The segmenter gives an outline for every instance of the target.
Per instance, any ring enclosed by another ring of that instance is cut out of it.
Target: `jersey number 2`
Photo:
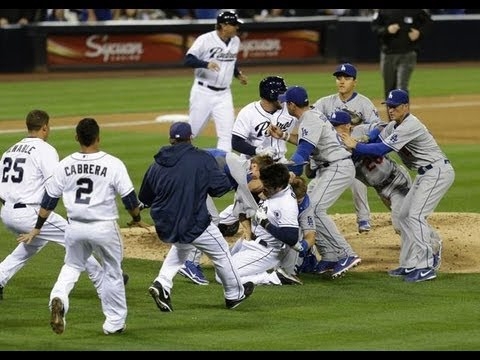
[[[85,204],[89,204],[91,197],[89,196],[93,191],[93,182],[91,179],[87,178],[81,178],[77,180],[77,183],[78,187],[76,192],[75,203]]]

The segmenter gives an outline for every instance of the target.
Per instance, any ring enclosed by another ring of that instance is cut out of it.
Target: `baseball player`
[[[264,276],[267,270],[277,267],[285,256],[290,248],[298,243],[299,236],[298,213],[298,206],[295,195],[289,183],[291,174],[285,164],[276,163],[260,169],[260,179],[263,184],[263,194],[266,199],[260,201],[252,223],[252,240],[243,240],[240,245],[232,247],[232,258],[243,281],[250,281],[254,283],[262,283],[259,279],[259,275]],[[274,271],[273,276],[277,279],[270,282],[281,284],[278,273]]]
[[[377,109],[371,100],[355,90],[357,83],[357,69],[351,63],[344,63],[337,66],[333,74],[336,83],[337,93],[326,96],[319,99],[312,105],[328,117],[329,119],[335,111],[342,110],[347,110],[354,113],[367,124],[380,122],[380,120]],[[355,178],[351,187],[357,219],[358,229],[359,233],[371,231],[371,226],[370,209],[368,204],[367,187],[359,180]]]
[[[236,219],[237,224],[241,223],[239,218],[242,218],[242,226],[247,233],[243,235],[250,239],[250,224],[246,224],[246,213],[249,212],[248,208],[254,208],[248,203],[254,203],[256,208],[256,204],[259,200],[258,195],[262,189],[262,185],[259,179],[259,170],[265,166],[273,164],[273,159],[268,155],[258,155],[248,160],[241,158],[236,153],[230,153],[217,149],[205,149],[214,156],[220,169],[226,174],[230,181],[235,192],[235,200],[230,210],[230,216]],[[203,273],[200,263],[202,252],[195,248],[191,252],[185,263],[179,271],[179,273],[189,279],[194,283],[200,285],[208,285],[209,282]],[[212,198],[208,195],[207,200],[207,208],[212,217],[212,222],[218,226],[220,221],[220,216]],[[219,226],[222,235],[228,236],[224,234]],[[245,214],[245,216],[241,216],[240,214]],[[237,231],[239,226],[237,225]]]
[[[390,121],[377,137],[370,133],[370,143],[366,144],[357,142],[354,138],[347,134],[340,135],[347,146],[357,154],[364,155],[382,156],[394,150],[408,169],[414,170],[418,173],[402,204],[399,215],[399,222],[401,241],[401,259],[407,259],[405,264],[389,272],[390,276],[403,276],[406,282],[418,282],[430,280],[436,278],[435,261],[434,255],[436,251],[432,246],[430,226],[427,221],[428,217],[434,210],[442,198],[454,182],[455,174],[454,170],[448,159],[424,124],[414,115],[410,113],[409,96],[407,92],[401,89],[391,90],[385,102]]]
[[[400,210],[404,200],[412,185],[412,179],[407,169],[390,158],[387,154],[383,156],[379,156],[361,155],[354,153],[352,157],[356,168],[356,178],[367,186],[373,187],[386,207],[391,211],[392,224],[396,233],[400,235]],[[373,131],[377,131],[376,127],[383,128],[388,123],[376,123],[364,124],[357,122],[353,122],[348,113],[343,111],[338,111],[329,119],[339,134],[351,134],[358,142],[368,142],[369,138],[369,134]],[[442,243],[440,237],[434,228],[430,225],[431,242],[434,253],[434,268],[438,271],[441,261],[441,253]],[[408,263],[408,254],[402,251],[400,259],[400,266]]]
[[[94,251],[101,260],[103,272],[100,300],[105,318],[103,329],[104,334],[123,333],[126,328],[127,307],[124,282],[122,276],[123,244],[121,232],[117,223],[118,211],[115,198],[116,194],[120,195],[135,224],[142,227],[149,227],[141,222],[140,207],[133,185],[126,168],[121,160],[99,149],[99,127],[94,118],[84,118],[76,125],[76,139],[79,143],[81,150],[64,158],[55,168],[52,176],[45,185],[45,190],[34,228],[27,234],[19,234],[18,241],[27,244],[31,243],[39,233],[62,196],[69,222],[65,230],[65,239],[66,249],[65,262],[51,291],[49,305],[51,312],[51,327],[56,334],[64,333],[66,323],[65,318],[69,308],[69,295],[86,266],[86,260]]]
[[[291,188],[295,195],[299,212],[298,217],[299,229],[300,229],[298,242],[292,247],[286,246],[283,255],[278,264],[273,270],[275,271],[259,273],[249,278],[254,284],[273,285],[302,285],[303,283],[297,275],[298,269],[302,268],[306,257],[310,254],[315,255],[315,230],[314,213],[307,192],[307,183],[304,177],[295,177],[289,181]],[[231,248],[232,253],[240,251],[245,240],[240,238]]]
[[[232,185],[226,174],[220,169],[214,157],[204,150],[194,147],[191,142],[193,135],[191,126],[184,122],[175,122],[170,127],[170,146],[163,146],[154,157],[154,161],[147,170],[143,178],[139,194],[140,201],[150,208],[150,214],[155,224],[156,232],[162,241],[172,245],[163,262],[157,277],[149,288],[149,292],[161,312],[172,312],[171,294],[173,286],[173,278],[183,265],[194,247],[206,254],[212,261],[223,286],[226,308],[231,309],[235,308],[254,292],[254,284],[250,282],[243,284],[230,255],[228,244],[218,228],[212,221],[206,205],[207,196],[220,197],[232,189]]]
[[[355,168],[351,158],[351,153],[344,147],[335,130],[324,114],[309,106],[308,94],[304,88],[299,86],[292,86],[283,94],[279,96],[279,100],[286,103],[289,113],[299,119],[299,126],[298,135],[292,135],[298,144],[295,152],[290,159],[295,165],[290,168],[298,176],[303,172],[303,165],[308,162],[311,155],[318,168],[313,186],[308,188],[308,192],[315,214],[316,238],[316,245],[322,258],[317,266],[327,266],[331,269],[334,262],[332,275],[333,279],[340,277],[347,271],[361,262],[361,258],[356,254],[350,245],[340,233],[334,222],[327,213],[329,208],[351,184],[355,176]],[[284,135],[272,130],[272,136],[279,137]]]
[[[217,17],[216,29],[197,37],[187,52],[184,61],[185,66],[194,68],[194,81],[191,89],[189,103],[189,122],[192,127],[193,135],[198,136],[207,124],[211,116],[214,121],[218,139],[217,148],[227,151],[231,151],[232,130],[234,122],[234,110],[232,94],[230,88],[233,77],[237,78],[242,85],[247,85],[248,79],[239,69],[237,65],[237,57],[240,47],[240,40],[237,34],[239,25],[243,23],[233,11],[223,11]]]
[[[45,183],[52,175],[54,167],[59,161],[59,156],[55,148],[47,142],[50,132],[50,118],[47,112],[35,109],[29,112],[26,117],[27,136],[10,147],[3,153],[0,164],[2,176],[0,184],[0,201],[2,205],[0,215],[5,226],[16,235],[30,231],[34,226],[44,191]],[[31,243],[20,243],[0,264],[0,300],[3,299],[4,288],[10,279],[25,265],[28,260],[36,254],[50,241],[65,247],[64,237],[67,220],[53,211],[41,231]],[[86,270],[99,295],[104,274],[100,264],[94,257],[88,257],[86,265]]]
[[[278,96],[286,91],[287,87],[283,78],[279,76],[268,76],[261,80],[259,84],[259,92],[260,100],[249,103],[240,110],[236,118],[232,133],[232,148],[247,158],[251,157],[255,155],[267,154],[273,157],[275,161],[286,162],[285,155],[287,151],[286,139],[295,127],[297,123],[297,119],[289,114],[285,105],[278,102]],[[270,135],[269,128],[272,124],[285,132],[286,137],[282,139],[278,139]]]

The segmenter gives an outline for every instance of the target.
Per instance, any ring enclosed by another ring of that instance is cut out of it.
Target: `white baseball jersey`
[[[218,35],[216,30],[198,36],[186,54],[192,54],[201,60],[209,62],[213,61],[217,63],[220,68],[218,72],[204,68],[195,68],[194,73],[195,77],[192,86],[189,99],[189,122],[192,128],[192,132],[194,137],[198,136],[203,130],[211,118],[214,119],[217,137],[217,148],[230,152],[232,132],[235,116],[233,101],[230,86],[233,79],[234,70],[240,45],[240,40],[238,36],[231,38],[227,45]]]
[[[214,61],[219,65],[220,69],[218,72],[203,68],[196,68],[194,72],[196,80],[217,88],[229,88],[233,78],[235,65],[240,46],[240,40],[238,36],[231,38],[227,44],[219,37],[217,31],[214,30],[197,37],[187,52],[187,55],[192,54],[201,60],[209,62]]]
[[[400,158],[409,169],[416,170],[422,166],[426,166],[442,159],[448,158],[438,145],[432,135],[426,127],[416,116],[409,114],[399,125],[394,121],[389,122],[387,126],[382,131],[379,136],[383,143],[397,152]]]
[[[26,137],[12,146],[3,153],[1,160],[1,168],[2,180],[0,184],[0,197],[6,202],[1,208],[0,215],[3,223],[8,229],[17,234],[29,232],[35,225],[40,204],[44,193],[47,180],[51,178],[54,170],[59,161],[59,157],[55,148],[40,138],[34,137]],[[33,256],[50,242],[54,242],[65,247],[65,230],[67,223],[65,218],[56,213],[52,212],[43,226],[39,234],[29,244],[21,243],[0,263],[0,285],[5,287],[7,283],[27,262]],[[103,276],[103,270],[98,261],[91,255],[87,260],[85,267],[89,277],[100,295]]]
[[[313,105],[317,109],[329,117],[335,112],[346,109],[354,112],[362,118],[365,123],[372,123],[380,121],[378,111],[373,103],[370,99],[363,95],[355,92],[349,100],[343,101],[337,93],[323,97],[317,100]]]
[[[293,130],[297,123],[297,119],[289,114],[284,102],[283,107],[272,114],[264,110],[258,100],[247,105],[240,110],[235,121],[233,128],[232,133],[244,139],[253,146],[271,147],[276,150],[276,156],[274,160],[277,161],[282,159],[286,160],[285,155],[287,151],[287,146],[286,141],[272,137],[267,130],[270,124],[278,126],[285,132],[289,133]],[[245,154],[244,156],[248,158]]]
[[[59,157],[55,148],[42,139],[28,137],[21,140],[8,149],[2,156],[1,162],[2,166],[2,180],[0,184],[0,196],[7,203],[40,204],[44,191],[44,184],[48,178],[52,175],[54,167],[59,162]]]
[[[61,197],[63,192],[63,201],[69,218],[78,221],[95,221],[114,220],[118,219],[118,211],[115,199],[117,194],[122,198],[130,193],[134,188],[124,163],[119,159],[102,151],[86,154],[78,152],[72,154],[60,161],[51,180],[46,185],[46,192],[53,197]]]
[[[236,249],[232,249],[232,258],[234,263],[238,270],[243,282],[251,281],[257,284],[263,282],[258,278],[266,275],[266,271],[276,267],[287,253],[290,247],[277,239],[261,226],[252,221],[252,232],[256,237],[255,241],[244,240]],[[295,195],[289,185],[287,187],[261,203],[260,206],[264,207],[267,211],[267,217],[270,223],[278,227],[298,227],[298,207]]]

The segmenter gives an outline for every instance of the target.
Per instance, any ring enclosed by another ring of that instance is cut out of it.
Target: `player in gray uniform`
[[[433,211],[454,182],[455,174],[453,167],[427,128],[417,117],[410,113],[409,97],[407,92],[401,89],[391,90],[385,102],[390,121],[378,136],[378,142],[365,144],[357,142],[354,138],[346,134],[341,135],[346,145],[358,154],[378,156],[383,156],[391,151],[396,151],[407,168],[417,171],[413,184],[406,196],[400,209],[399,220],[401,243],[401,253],[400,258],[408,258],[407,263],[389,272],[390,276],[403,276],[406,282],[419,282],[433,279],[437,276],[435,268],[435,255],[436,249],[432,249],[431,233],[427,218]],[[375,135],[370,133],[370,141],[376,141]]]
[[[116,194],[120,195],[125,206],[132,217],[135,224],[144,227],[149,226],[141,222],[139,203],[125,165],[121,160],[99,149],[100,129],[95,119],[85,117],[76,125],[76,139],[80,145],[80,150],[64,158],[55,168],[52,177],[47,181],[35,227],[27,234],[19,234],[18,241],[27,244],[40,234],[43,225],[62,196],[69,220],[65,232],[66,255],[64,264],[50,293],[51,325],[53,331],[58,334],[63,334],[66,324],[65,317],[69,309],[69,295],[86,266],[86,260],[94,252],[101,260],[103,271],[100,299],[104,316],[103,330],[104,334],[123,333],[126,328],[127,307],[124,282],[122,276],[123,244],[122,237],[118,223],[118,209],[116,203]]]
[[[411,176],[403,165],[398,164],[387,155],[381,156],[374,156],[353,154],[353,159],[356,170],[356,178],[366,186],[374,188],[382,201],[391,211],[392,224],[396,232],[400,234],[399,214],[402,203],[412,184]],[[365,124],[357,122],[353,124],[350,114],[344,111],[336,111],[330,119],[330,121],[339,134],[349,134],[359,142],[368,142],[369,133],[377,127],[384,127],[388,123],[375,123]]]
[[[235,116],[232,95],[230,87],[234,76],[243,85],[247,85],[248,78],[237,68],[237,56],[240,49],[240,39],[237,35],[238,26],[243,23],[233,11],[224,11],[218,15],[215,30],[208,32],[197,37],[187,52],[184,61],[185,65],[194,68],[194,81],[191,89],[189,103],[189,121],[192,127],[193,135],[198,137],[212,116],[215,123],[216,131],[218,139],[217,148],[227,151],[231,151],[232,130]]]
[[[316,238],[316,245],[322,258],[319,264],[330,264],[334,262],[332,278],[337,278],[361,262],[360,258],[341,234],[335,224],[327,212],[330,207],[352,183],[355,176],[355,168],[351,158],[351,154],[344,146],[332,125],[324,114],[309,106],[308,94],[304,88],[299,86],[288,87],[286,93],[278,97],[281,102],[286,102],[289,113],[299,119],[299,126],[298,135],[291,135],[290,139],[294,139],[298,144],[295,152],[290,159],[295,165],[290,168],[297,176],[303,172],[303,166],[312,157],[319,169],[316,174],[314,186],[310,187],[308,192],[315,214]],[[272,136],[279,137],[284,135],[272,128]]]
[[[347,110],[354,113],[367,124],[380,122],[380,118],[377,109],[371,100],[365,96],[355,91],[357,83],[357,69],[351,63],[344,63],[337,66],[333,75],[336,80],[337,93],[326,96],[319,99],[312,105],[329,118],[336,111],[343,110]],[[368,232],[371,228],[370,208],[368,203],[367,188],[360,180],[355,179],[352,184],[351,188],[357,217],[358,228],[359,232]]]
[[[44,110],[31,110],[26,117],[26,124],[28,135],[5,151],[1,159],[1,165],[2,180],[0,184],[0,200],[3,205],[0,213],[2,221],[6,227],[16,235],[27,232],[34,226],[41,200],[44,192],[45,182],[52,176],[54,167],[59,161],[59,156],[55,148],[47,143],[50,132],[50,117]],[[20,243],[0,264],[0,300],[3,299],[3,291],[7,283],[25,264],[32,257],[42,249],[51,241],[65,247],[65,228],[68,221],[57,213],[53,212],[34,241],[28,244]],[[98,261],[93,257],[89,257],[86,266],[86,270],[98,293],[100,293],[103,271]]]

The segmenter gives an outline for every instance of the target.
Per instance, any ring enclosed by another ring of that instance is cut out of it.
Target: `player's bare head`
[[[76,137],[78,142],[83,146],[87,147],[93,145],[99,137],[100,130],[98,124],[95,119],[91,118],[84,118],[80,120],[76,127]]]
[[[180,121],[179,122],[175,122],[171,125],[169,134],[170,138],[170,142],[172,145],[177,143],[186,142],[191,142],[192,136],[192,130],[190,124],[186,122]]]
[[[287,88],[285,81],[282,77],[278,76],[268,76],[261,80],[259,84],[259,96],[264,99],[270,102],[278,102],[278,96],[286,92]]]
[[[26,118],[26,122],[27,130],[30,131],[38,131],[42,129],[42,127],[43,127],[49,124],[49,117],[48,113],[42,110],[40,110],[34,109],[36,110],[32,110],[27,114]]]
[[[274,162],[273,158],[269,155],[255,155],[255,156],[251,158],[251,164],[257,164],[259,169],[263,168],[270,165],[274,164]]]
[[[306,181],[303,177],[299,176],[295,176],[294,178],[290,180],[290,183],[295,194],[297,198],[297,200],[300,200],[304,198],[307,192],[307,183]]]
[[[280,191],[288,186],[290,178],[290,174],[288,169],[285,164],[277,163],[273,164],[260,169],[260,179],[262,182],[264,190],[263,191],[266,197],[269,197]]]

